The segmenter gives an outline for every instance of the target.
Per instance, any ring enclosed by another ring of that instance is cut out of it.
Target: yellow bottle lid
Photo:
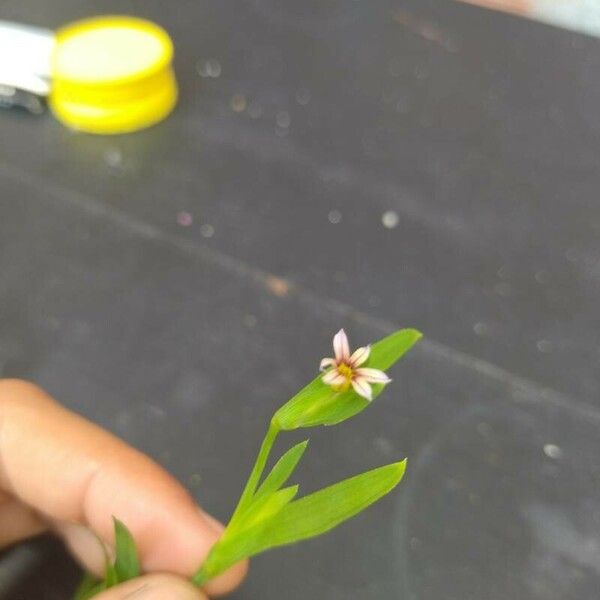
[[[52,60],[52,87],[49,99],[50,106],[56,117],[71,128],[98,134],[116,134],[134,131],[150,126],[164,119],[174,108],[177,98],[177,87],[172,67],[173,45],[167,33],[154,23],[138,18],[122,16],[103,16],[76,22],[58,30]]]

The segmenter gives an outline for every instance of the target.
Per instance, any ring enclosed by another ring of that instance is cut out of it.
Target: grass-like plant
[[[297,485],[286,486],[308,445],[308,440],[295,445],[282,455],[267,475],[263,477],[276,437],[282,432],[325,425],[329,426],[341,423],[364,410],[383,390],[390,381],[385,372],[407,352],[422,336],[413,328],[395,332],[370,346],[359,348],[351,354],[346,333],[342,330],[335,335],[333,344],[335,356],[321,360],[321,373],[274,413],[254,465],[236,508],[223,534],[191,580],[200,587],[239,561],[275,547],[287,545],[325,533],[344,521],[354,516],[384,496],[397,486],[405,472],[406,460],[379,467],[299,498]],[[108,562],[103,582],[86,575],[74,600],[87,600],[101,591],[140,575],[140,567],[134,540],[124,524],[115,519],[115,562]]]

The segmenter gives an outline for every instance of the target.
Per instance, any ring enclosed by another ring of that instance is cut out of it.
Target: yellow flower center
[[[338,365],[337,369],[339,373],[343,376],[349,381],[352,379],[353,373],[353,368],[347,364],[343,363],[343,364]]]

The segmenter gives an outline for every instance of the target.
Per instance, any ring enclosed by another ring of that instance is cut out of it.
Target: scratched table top
[[[355,343],[366,343],[404,325],[420,328],[427,337],[392,373],[395,385],[369,410],[335,430],[317,430],[298,479],[305,490],[407,455],[408,475],[398,491],[355,520],[323,538],[256,558],[248,581],[232,598],[460,600],[585,600],[595,598],[600,582],[600,353],[598,343],[600,292],[600,40],[450,1],[246,0],[242,2],[14,0],[0,3],[0,18],[51,27],[100,12],[130,12],[162,23],[174,38],[181,102],[171,118],[150,130],[123,137],[94,137],[67,131],[49,116],[0,112],[0,375],[31,378],[69,406],[120,435],[170,469],[208,510],[225,519],[233,506],[270,413],[312,376],[335,331],[344,325]],[[77,577],[76,568],[54,542],[44,540],[6,552],[0,561],[0,598],[67,599]]]

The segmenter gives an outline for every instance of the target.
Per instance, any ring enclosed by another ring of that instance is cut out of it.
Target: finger
[[[17,542],[39,534],[43,532],[47,529],[47,525],[33,510],[14,498],[6,495],[0,495],[0,548],[13,544]]]
[[[198,589],[191,584],[175,576],[158,574],[159,575],[150,575],[133,580],[117,586],[106,591],[94,597],[94,600],[202,600],[207,600],[206,596]]]
[[[103,575],[107,558],[114,559],[114,551],[109,547],[88,527],[74,523],[56,523],[52,529],[61,536],[73,554],[78,557],[87,570],[96,573],[99,577]],[[206,586],[211,595],[220,596],[230,591],[231,585],[229,579],[219,576],[213,580]],[[244,569],[239,577],[245,576],[245,564],[237,568]]]
[[[0,486],[43,515],[61,522],[85,525],[106,542],[113,543],[113,515],[124,522],[132,533],[138,546],[143,567],[145,571],[166,571],[188,576],[197,569],[220,534],[222,529],[202,512],[178,482],[147,457],[104,430],[60,406],[41,390],[31,384],[14,380],[0,381]],[[211,583],[207,588],[213,594],[225,593],[239,584],[247,569],[242,563]]]
[[[101,577],[104,573],[106,561],[114,558],[114,551],[105,543],[87,526],[76,523],[68,523],[56,522],[53,527],[54,532],[58,534],[63,540],[71,552],[79,561],[87,571],[91,572]]]

